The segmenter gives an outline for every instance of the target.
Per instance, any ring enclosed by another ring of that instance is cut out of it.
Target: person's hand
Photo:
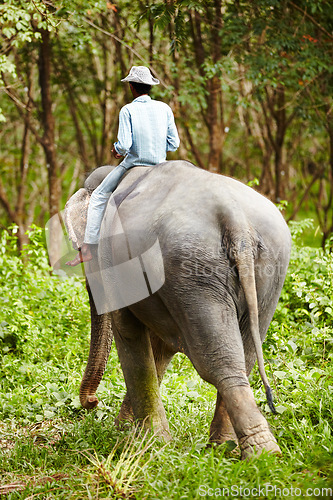
[[[117,152],[115,148],[116,147],[114,147],[111,152],[116,159],[118,159],[122,157],[122,155]]]

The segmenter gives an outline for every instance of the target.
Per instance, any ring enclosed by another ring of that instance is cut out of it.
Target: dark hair
[[[129,82],[134,88],[138,94],[142,95],[145,94],[149,94],[150,91],[152,86],[151,85],[134,82]]]

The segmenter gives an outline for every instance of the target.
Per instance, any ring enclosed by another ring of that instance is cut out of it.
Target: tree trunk
[[[18,226],[18,247],[20,252],[22,252],[23,246],[28,243],[28,236],[24,233],[26,233],[27,228],[25,224],[25,216],[24,209],[26,188],[27,186],[27,177],[29,165],[30,144],[29,129],[28,125],[25,123],[22,145],[20,165],[20,183],[18,187],[18,193],[16,206],[15,211],[15,222]]]
[[[223,117],[219,115],[219,98],[221,94],[221,84],[219,76],[216,74],[208,78],[204,69],[204,64],[208,58],[206,54],[204,43],[204,38],[201,28],[201,17],[199,11],[190,12],[190,26],[193,42],[193,48],[198,71],[201,76],[206,79],[207,91],[207,110],[203,114],[203,121],[207,124],[209,136],[208,170],[215,172],[219,172],[222,147],[223,135],[222,129]],[[212,28],[209,48],[214,66],[217,66],[221,58],[221,37],[219,34],[222,24],[221,0],[214,0],[212,8],[207,11],[207,16],[211,18]]]
[[[324,249],[326,242],[330,235],[333,231],[333,119],[331,114],[331,110],[327,105],[327,121],[326,128],[328,133],[329,139],[329,159],[328,182],[328,200],[327,204],[324,208],[325,218],[324,216],[325,223],[322,229],[323,232],[322,245]]]
[[[285,98],[285,92],[283,87],[279,85],[277,92],[277,110],[275,115],[276,127],[275,152],[275,198],[276,202],[280,201],[284,195],[284,191],[282,183],[283,155],[283,147],[286,130],[286,121]]]
[[[224,130],[221,129],[224,121],[223,116],[223,109],[221,106],[221,116],[219,116],[219,99],[222,93],[220,77],[215,75],[210,79],[208,88],[209,92],[208,99],[207,119],[209,126],[209,150],[208,167],[210,171],[216,172],[220,172],[220,163],[222,150],[222,146]],[[212,11],[212,35],[211,39],[212,49],[212,58],[214,66],[217,66],[221,58],[221,45],[222,41],[219,33],[222,27],[222,9],[221,0],[214,0],[214,5]]]
[[[41,30],[42,41],[40,45],[39,58],[39,82],[41,91],[42,117],[43,130],[42,145],[45,154],[48,172],[49,206],[49,214],[50,218],[49,231],[49,252],[50,262],[57,267],[56,263],[59,261],[61,254],[61,243],[62,231],[58,216],[60,207],[61,187],[60,174],[57,163],[55,139],[55,122],[52,109],[51,82],[51,58],[50,33],[45,30]]]
[[[103,113],[103,125],[101,147],[99,164],[103,165],[111,162],[111,150],[113,146],[111,143],[112,139],[111,135],[112,131],[113,108],[113,105],[111,97],[112,89],[112,75],[113,71],[112,62],[112,41],[110,37],[104,38],[103,41],[104,71],[104,87],[102,107]]]
[[[222,145],[222,133],[218,115],[218,97],[221,90],[221,85],[218,77],[214,76],[209,83],[208,90],[209,88],[207,119],[209,126],[209,146],[208,169],[213,172],[219,172],[220,168],[220,161]]]
[[[267,135],[274,152],[274,162],[275,184],[274,197],[276,202],[279,202],[282,198],[284,194],[284,187],[282,181],[282,172],[284,163],[283,156],[283,148],[286,131],[293,118],[293,113],[288,119],[286,115],[285,94],[284,86],[280,85],[276,90],[271,91],[269,88],[265,87],[266,97],[266,101],[261,101],[261,104],[265,120]]]

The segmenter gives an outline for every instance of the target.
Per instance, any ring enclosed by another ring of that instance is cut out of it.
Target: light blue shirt
[[[122,155],[126,155],[121,165],[127,168],[138,165],[144,165],[151,166],[165,161],[167,152],[177,150],[180,142],[172,110],[168,105],[160,101],[153,100],[147,95],[142,95],[135,99],[120,110],[119,119],[118,140],[114,145],[117,152]]]

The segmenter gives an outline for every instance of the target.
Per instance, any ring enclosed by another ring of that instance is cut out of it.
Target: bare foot
[[[71,266],[75,266],[81,263],[90,261],[93,257],[90,251],[89,245],[84,243],[75,258],[71,261],[66,262],[66,265]]]

